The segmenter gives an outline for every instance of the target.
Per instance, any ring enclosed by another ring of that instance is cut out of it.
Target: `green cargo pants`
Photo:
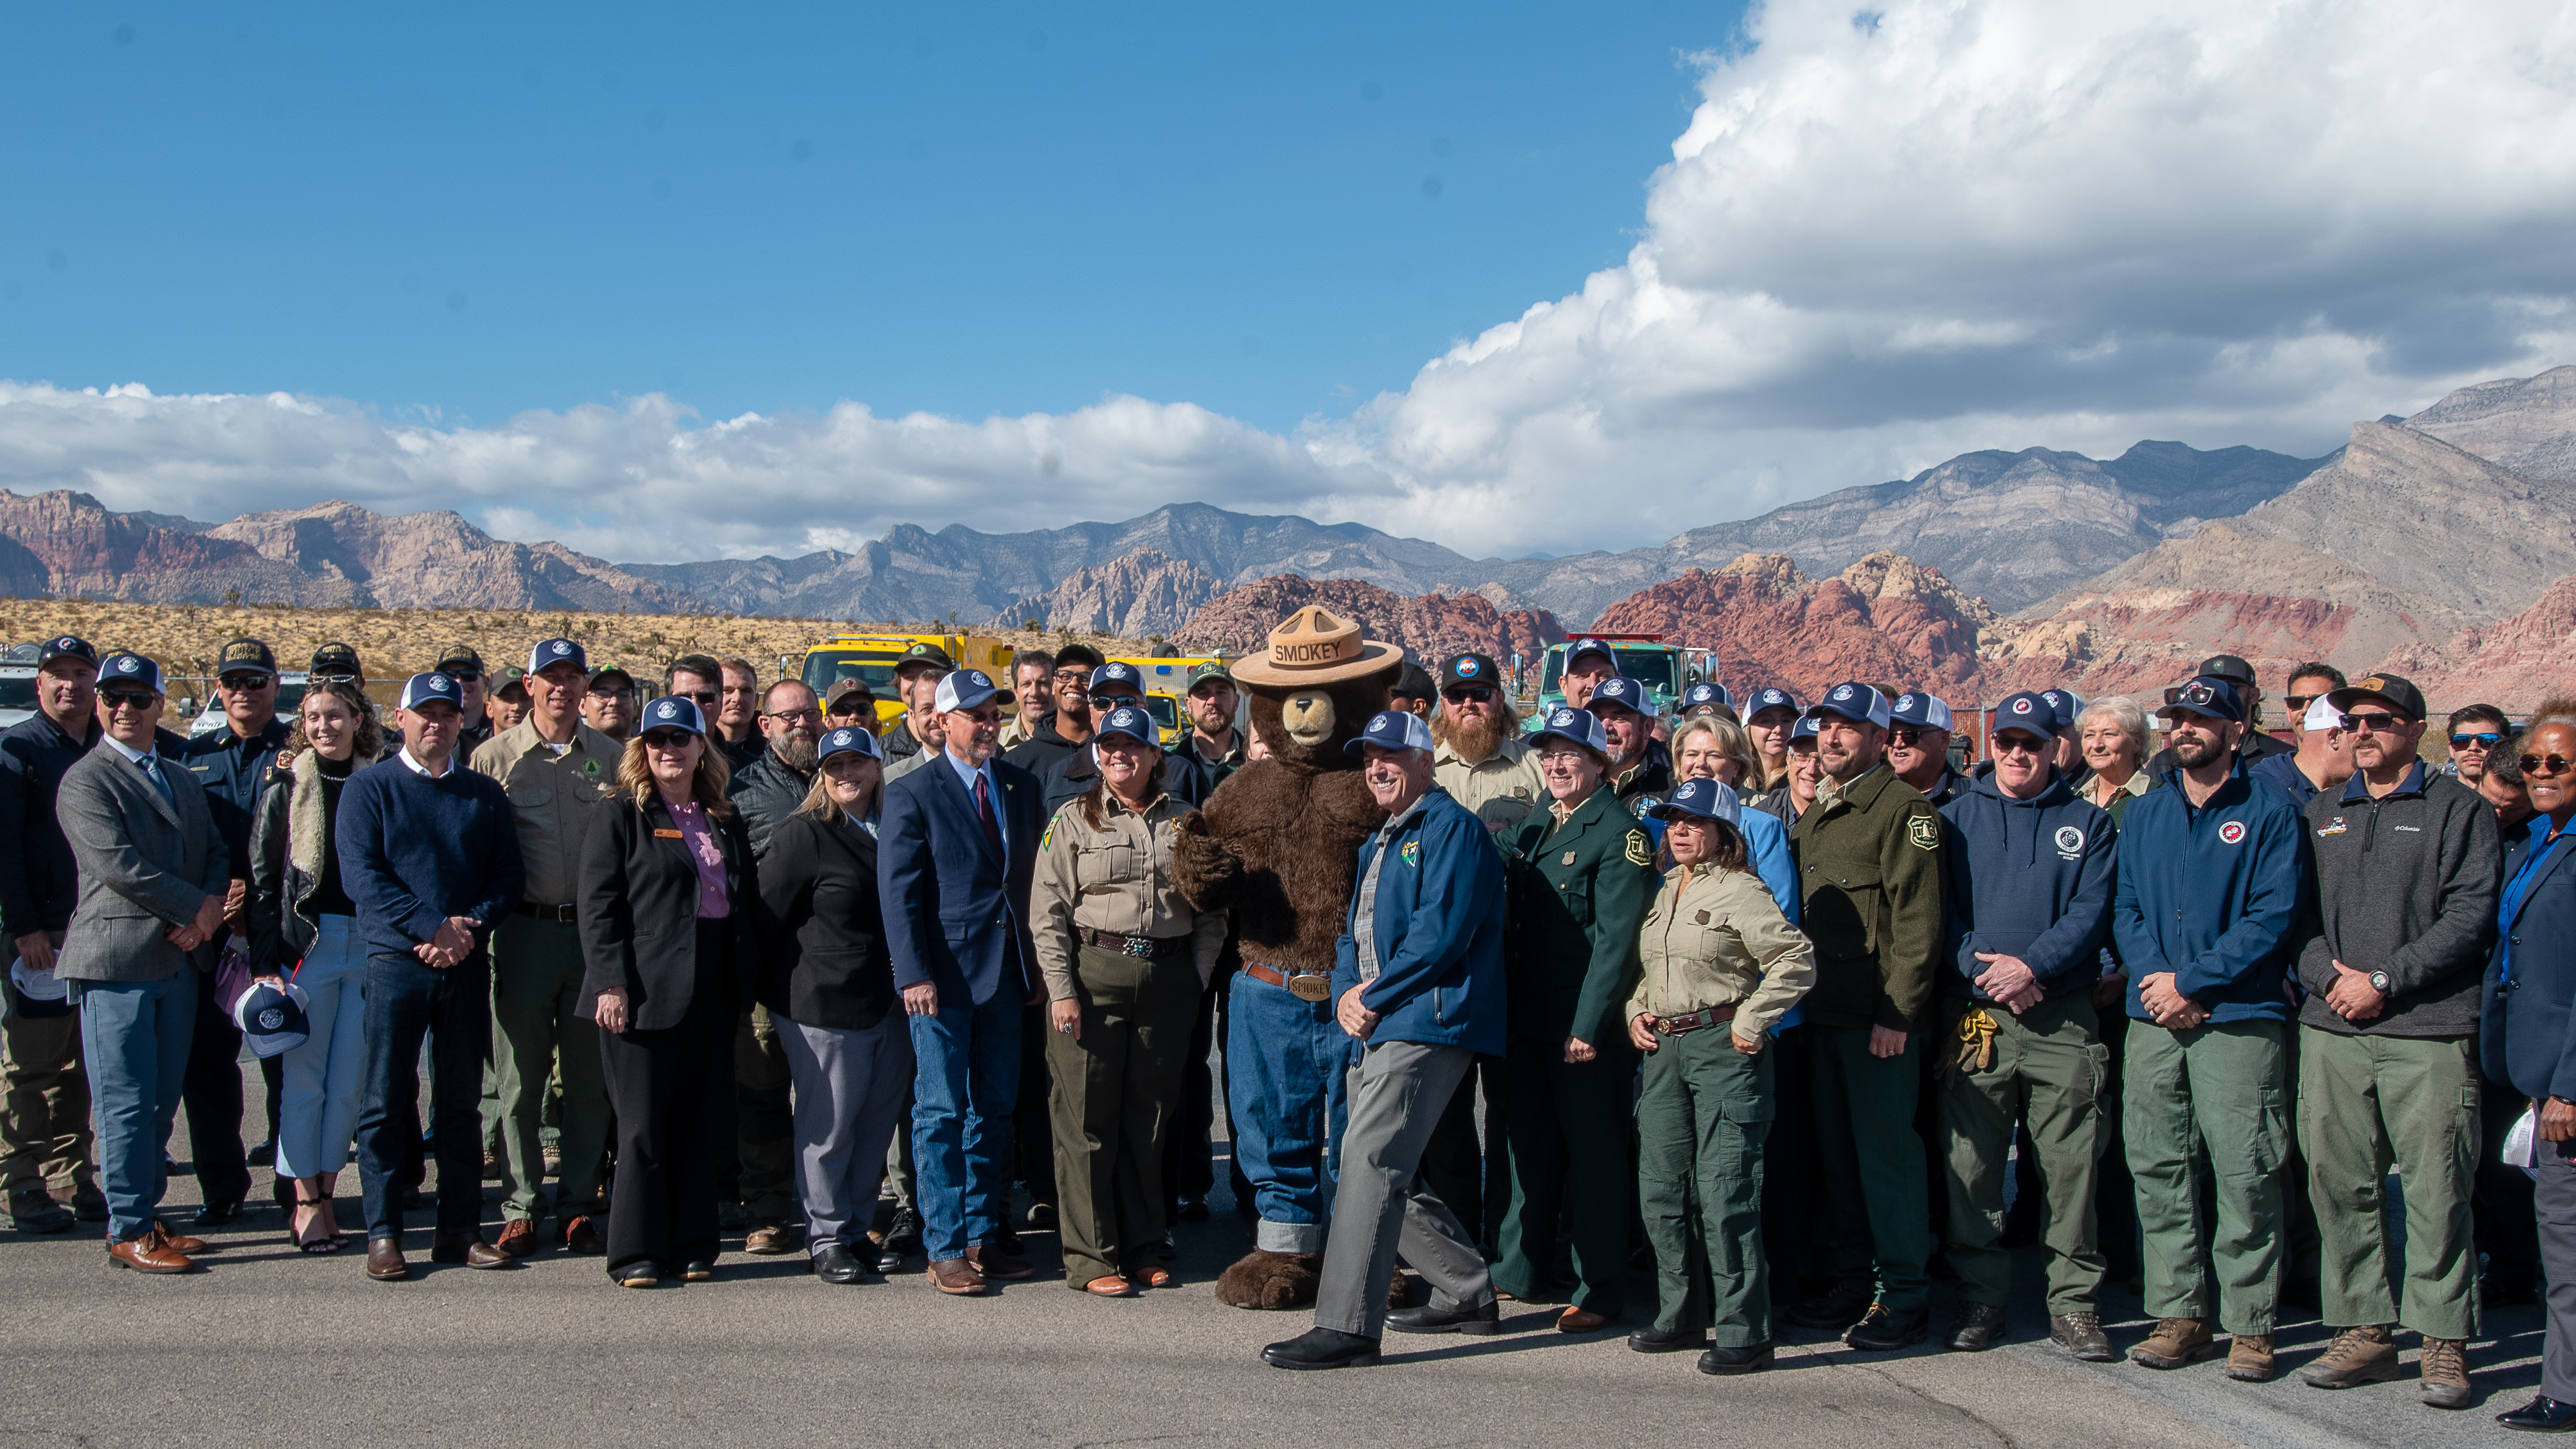
[[[1983,1008],[1996,1023],[1991,1067],[1975,1072],[1945,1072],[1939,1100],[1948,1201],[1948,1260],[1960,1279],[1962,1301],[2003,1307],[2010,1288],[2010,1254],[2003,1246],[2007,1160],[2017,1120],[2025,1112],[2044,1193],[2042,1237],[2047,1249],[2048,1311],[2053,1315],[2093,1310],[2107,1267],[2099,1245],[2095,1203],[2109,1049],[2100,1043],[2088,986],[2039,1003],[2019,1015],[2000,1005]],[[1955,1002],[1941,1017],[1955,1026],[1967,1007]],[[1955,1030],[1939,1048],[1946,1055],[1957,1051]]]
[[[2174,1031],[2133,1020],[2127,1040],[2125,1130],[2143,1240],[2145,1312],[2151,1317],[2215,1318],[2227,1334],[2273,1333],[2282,1255],[2283,1165],[2289,1144],[2286,1022],[2247,1020]],[[2204,1219],[2196,1180],[2205,1172],[2214,1190],[2215,1224]]]
[[[1663,1039],[1644,1061],[1637,1109],[1639,1206],[1657,1269],[1656,1330],[1670,1333],[1712,1326],[1719,1347],[1752,1347],[1772,1340],[1766,1249],[1761,1229],[1765,1143],[1774,1115],[1772,1051],[1748,1057],[1733,1048],[1731,1029],[1722,1025]]]
[[[1504,1068],[1511,1107],[1505,1130],[1511,1189],[1499,1236],[1499,1257],[1490,1276],[1499,1290],[1533,1302],[1552,1302],[1560,1223],[1568,1226],[1577,1285],[1571,1303],[1615,1319],[1623,1307],[1635,1173],[1631,1153],[1636,1052],[1629,1044],[1602,1042],[1593,1062],[1565,1063],[1562,1039],[1508,1041]]]
[[[497,1079],[504,1217],[514,1219],[598,1212],[611,1116],[595,1026],[579,1014],[585,965],[576,925],[513,914],[502,919],[492,936],[493,1068]],[[543,1164],[543,1125],[549,1081],[560,1068],[560,1173],[549,1190]]]
[[[2331,1329],[2398,1323],[2427,1337],[2463,1340],[2479,1336],[2470,1196],[2481,1142],[2475,1038],[2430,1039],[2348,1034],[2301,1026],[2299,1139],[2307,1164],[2307,1186],[2320,1230],[2322,1318]],[[2396,1287],[2396,1254],[2385,1211],[2384,1186],[2392,1164],[2403,1176],[2406,1229],[2402,1307]]]
[[[1890,1312],[1909,1312],[1926,1306],[1931,1243],[1925,1149],[1914,1124],[1925,1032],[1908,1032],[1903,1053],[1883,1059],[1869,1053],[1870,1028],[1818,1025],[1805,1027],[1812,1037],[1811,1080],[1818,1149],[1834,1228],[1832,1272],[1844,1287],[1871,1292]]]

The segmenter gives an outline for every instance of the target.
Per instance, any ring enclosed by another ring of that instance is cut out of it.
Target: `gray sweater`
[[[2493,811],[2477,793],[2446,776],[2431,775],[2419,762],[2395,791],[2374,800],[2359,773],[2342,789],[2318,793],[2302,810],[2313,840],[2316,875],[2312,933],[2299,957],[2298,976],[2310,994],[2299,1017],[2304,1025],[2335,1033],[2420,1038],[2469,1037],[2478,1031],[2481,983],[2495,932],[2499,858]],[[2356,971],[2385,971],[2392,978],[2389,998],[2381,1014],[2357,1024],[2330,1008],[2324,996],[2337,980],[2335,960]]]

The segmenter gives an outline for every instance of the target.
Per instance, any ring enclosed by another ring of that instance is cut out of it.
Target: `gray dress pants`
[[[1374,1041],[1355,1054],[1347,1071],[1348,1109],[1315,1315],[1316,1325],[1372,1339],[1381,1337],[1397,1253],[1429,1282],[1434,1307],[1480,1306],[1495,1301],[1488,1270],[1475,1238],[1418,1178],[1419,1161],[1438,1122],[1475,1058],[1463,1048]]]
[[[837,1243],[856,1250],[871,1225],[888,1148],[908,1103],[915,1059],[905,1017],[898,1007],[874,1027],[858,1030],[810,1026],[774,1016],[794,1087],[793,1129],[796,1178],[806,1212],[809,1254]]]

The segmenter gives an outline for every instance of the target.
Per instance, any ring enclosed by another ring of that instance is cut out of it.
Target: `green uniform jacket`
[[[1620,1008],[1637,980],[1640,927],[1658,883],[1647,836],[1606,783],[1559,825],[1544,804],[1506,835],[1509,864],[1510,910],[1506,960],[1509,1034],[1556,1043],[1572,1036],[1604,1050],[1626,1047]]]
[[[1935,963],[1943,945],[1945,922],[1941,819],[1931,804],[1882,763],[1828,800],[1822,797],[1793,824],[1789,836],[1801,883],[1803,928],[1816,947],[1819,979],[1803,1003],[1810,1021],[1847,1028],[1878,1026],[1909,1032],[1927,1029]]]

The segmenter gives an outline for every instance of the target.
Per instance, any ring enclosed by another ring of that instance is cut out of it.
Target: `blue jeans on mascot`
[[[1226,1064],[1238,1166],[1254,1189],[1257,1249],[1286,1254],[1314,1254],[1322,1252],[1334,1171],[1333,1149],[1342,1135],[1345,1111],[1345,1074],[1355,1042],[1336,1021],[1331,1001],[1306,1003],[1284,988],[1245,974],[1232,982]]]

